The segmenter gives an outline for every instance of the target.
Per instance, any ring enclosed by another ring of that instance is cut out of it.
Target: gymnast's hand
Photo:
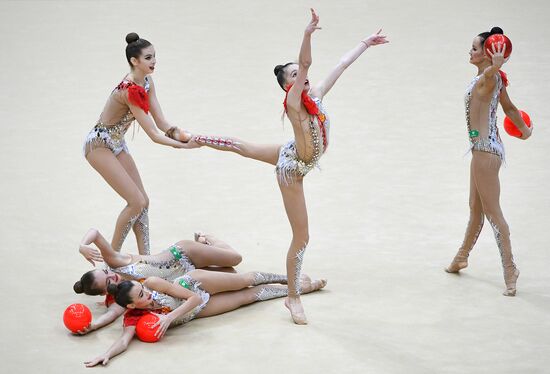
[[[315,12],[313,8],[311,8],[311,20],[305,30],[305,34],[310,36],[316,30],[321,29],[321,27],[318,27],[319,17]]]
[[[79,248],[79,252],[83,255],[86,260],[89,261],[95,268],[95,262],[93,261],[99,262],[103,262],[103,259],[101,253],[96,249],[90,246],[81,244]]]
[[[380,35],[380,34],[382,30],[381,28],[377,33],[373,34],[367,38],[362,41],[364,43],[368,46],[367,47],[383,44],[389,43],[388,39],[387,41],[385,35]]]
[[[490,51],[488,47],[486,50],[488,55],[491,57],[492,61],[492,65],[499,69],[503,65],[505,61],[504,54],[506,50],[506,44],[498,42],[499,43],[492,43],[491,45],[491,49]]]
[[[84,363],[86,367],[93,367],[99,364],[100,362],[104,367],[108,363],[110,358],[109,357],[107,354],[104,354],[97,357],[92,360],[86,361]]]
[[[187,141],[185,143],[180,141],[181,142],[177,145],[173,147],[175,148],[182,149],[190,149],[199,148],[201,145],[195,141],[196,136],[190,133],[187,133],[189,137]]]
[[[527,127],[527,125],[523,131],[522,129],[522,135],[520,138],[520,139],[525,140],[529,138],[532,134],[534,128],[534,124],[531,120],[530,127]]]
[[[154,329],[157,326],[159,326],[157,330],[154,335],[160,339],[161,338],[162,338],[164,334],[170,325],[173,321],[173,319],[169,315],[163,314],[151,313],[158,317],[158,320],[154,325],[150,326]]]
[[[94,327],[92,323],[89,326],[77,331],[75,334],[80,335],[84,335],[91,332],[95,330],[95,325]],[[103,302],[102,305],[105,305]]]

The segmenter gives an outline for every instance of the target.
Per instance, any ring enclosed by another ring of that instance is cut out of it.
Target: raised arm
[[[169,295],[175,298],[183,299],[187,300],[176,309],[165,315],[157,314],[159,319],[152,327],[159,326],[154,336],[162,337],[172,322],[176,319],[188,313],[201,304],[202,300],[199,295],[178,284],[171,283],[163,279],[156,277],[148,277],[144,283],[144,285],[150,289]]]
[[[499,43],[492,43],[491,46],[491,50],[487,49],[486,51],[491,58],[492,62],[492,65],[486,68],[483,72],[480,78],[476,87],[479,87],[480,93],[485,94],[492,92],[495,86],[496,82],[495,76],[499,71],[505,61],[504,54],[506,50],[506,45]]]
[[[148,78],[150,85],[149,94],[150,112],[154,120],[157,127],[163,132],[168,135],[173,134],[172,138],[178,140],[186,142],[191,139],[191,134],[181,129],[176,126],[171,125],[165,118],[163,113],[159,102],[156,95],[156,89],[152,77],[149,76]]]
[[[114,250],[104,237],[101,235],[97,229],[91,228],[85,235],[82,240],[78,251],[90,262],[95,266],[94,261],[99,261],[103,260],[111,267],[115,268],[127,265],[131,260],[131,256],[128,254],[121,253]],[[90,246],[92,243],[96,245],[102,255],[98,254],[96,249]]]
[[[299,111],[301,107],[301,95],[304,88],[307,77],[309,66],[310,68],[312,62],[311,49],[311,36],[315,30],[322,28],[318,27],[319,17],[312,8],[311,10],[311,18],[310,22],[304,31],[304,35],[300,51],[298,65],[299,65],[295,81],[291,89],[289,90],[287,98],[287,106],[295,111]]]
[[[378,32],[363,40],[344,55],[326,78],[313,88],[311,92],[313,96],[317,97],[322,100],[322,99],[330,90],[342,74],[362,53],[366,51],[369,47],[387,43],[389,42],[384,35],[380,35],[382,28]]]
[[[503,87],[500,97],[500,102],[504,112],[512,121],[521,133],[522,135],[520,138],[524,140],[530,137],[532,133],[532,124],[530,129],[524,121],[519,111],[516,107],[512,102],[507,93],[506,87]]]
[[[100,363],[105,366],[109,361],[112,358],[126,350],[128,346],[135,334],[135,326],[128,326],[124,328],[124,329],[122,334],[108,350],[108,351],[92,360],[86,361],[83,363],[88,367],[92,367],[97,365]]]

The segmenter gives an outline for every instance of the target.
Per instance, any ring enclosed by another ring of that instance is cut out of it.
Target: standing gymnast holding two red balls
[[[478,73],[468,87],[465,98],[466,112],[466,119],[472,154],[470,173],[470,217],[462,245],[446,272],[456,273],[468,266],[468,257],[482,229],[485,216],[491,225],[501,256],[506,287],[504,296],[516,296],[516,282],[520,274],[513,260],[510,238],[510,232],[500,206],[500,183],[498,174],[504,158],[504,148],[498,132],[496,115],[499,101],[505,113],[521,133],[520,139],[526,139],[530,137],[532,130],[524,121],[520,113],[509,98],[506,88],[508,82],[506,76],[500,69],[511,53],[511,43],[500,27],[495,27],[489,32],[484,32],[475,37],[470,52],[470,63],[478,67]]]

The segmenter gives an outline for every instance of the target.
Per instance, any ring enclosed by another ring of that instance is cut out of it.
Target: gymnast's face
[[[145,75],[152,74],[154,71],[156,63],[156,56],[154,47],[151,45],[141,50],[141,55],[137,58],[132,57],[131,62],[133,66],[133,69],[139,70],[141,72]]]
[[[147,309],[152,305],[153,301],[151,292],[144,288],[142,284],[136,281],[132,281],[133,285],[129,293],[130,298],[133,302],[127,306],[128,308]]]
[[[470,63],[476,65],[478,65],[485,61],[484,60],[488,58],[488,57],[483,49],[481,37],[477,36],[476,36],[473,41],[472,43],[472,47],[469,53],[470,55]]]
[[[298,64],[290,64],[292,65],[288,65],[285,69],[285,77],[286,85],[287,87],[294,84],[295,83],[298,71]],[[306,76],[306,81],[304,87],[304,91],[309,91],[310,87],[308,78]]]
[[[108,285],[111,284],[118,284],[123,279],[119,275],[107,269],[99,270],[94,271],[94,288],[101,290],[103,295],[106,294]]]

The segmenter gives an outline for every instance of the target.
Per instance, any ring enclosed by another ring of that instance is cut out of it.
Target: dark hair
[[[284,86],[286,82],[284,74],[285,72],[285,68],[290,65],[294,64],[294,62],[289,62],[283,65],[277,65],[274,69],[274,73],[277,78],[278,83],[283,90],[286,91],[285,87]]]
[[[484,32],[477,35],[480,37],[481,37],[481,45],[483,46],[486,39],[490,36],[496,34],[504,34],[502,29],[499,27],[494,27],[488,32]]]
[[[73,289],[78,294],[84,293],[91,296],[99,295],[103,293],[103,290],[94,287],[95,278],[94,274],[95,270],[90,270],[83,275],[79,281],[75,282]]]
[[[127,281],[122,282],[117,285],[113,284],[109,284],[107,289],[108,293],[114,296],[116,303],[124,308],[129,304],[134,303],[129,294],[134,285],[132,281]]]
[[[152,45],[150,42],[144,39],[141,39],[137,33],[132,32],[132,33],[127,34],[126,39],[127,44],[126,49],[126,57],[130,67],[133,67],[131,60],[132,57],[137,58],[141,55],[141,51],[146,48]]]

